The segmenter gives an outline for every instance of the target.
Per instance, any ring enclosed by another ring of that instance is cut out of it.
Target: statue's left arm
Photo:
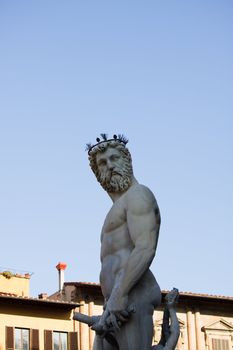
[[[128,299],[128,295],[130,291],[140,279],[144,273],[148,270],[151,263],[155,255],[158,240],[160,224],[160,215],[158,206],[154,196],[150,190],[144,186],[138,185],[127,194],[126,203],[126,210],[128,231],[134,247],[122,272],[115,285],[107,305],[109,312],[119,314],[119,311],[126,310]]]

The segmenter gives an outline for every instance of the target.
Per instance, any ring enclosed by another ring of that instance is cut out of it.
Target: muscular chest
[[[114,203],[106,218],[102,229],[101,240],[101,260],[103,261],[107,256],[111,255],[111,265],[117,254],[118,258],[123,254],[123,252],[130,250],[132,245],[127,225],[127,221],[126,212],[125,208],[117,203]],[[113,260],[113,256],[115,257]]]
[[[119,201],[120,202],[114,203],[114,204],[107,215],[103,226],[102,233],[111,233],[123,225],[126,221],[126,211],[123,204]]]

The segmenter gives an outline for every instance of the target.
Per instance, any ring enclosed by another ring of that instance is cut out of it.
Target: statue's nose
[[[110,159],[109,161],[108,159],[107,164],[109,170],[113,170],[114,169],[114,165],[112,161]]]

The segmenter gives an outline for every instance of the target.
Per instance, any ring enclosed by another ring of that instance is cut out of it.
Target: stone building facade
[[[48,299],[46,294],[42,294],[37,298],[31,298],[29,295],[29,287],[30,275],[11,274],[8,270],[0,274],[0,350],[78,350],[78,336],[77,325],[73,320],[73,311],[79,305],[71,302]]]
[[[228,297],[202,294],[186,293],[180,292],[179,301],[177,307],[177,314],[180,325],[180,337],[177,346],[177,350],[232,350],[233,346],[233,297]],[[77,310],[82,313],[89,315],[99,315],[102,313],[103,301],[103,297],[101,292],[100,285],[92,283],[76,282],[68,282],[64,284],[62,292],[54,294],[53,297],[62,300],[71,301],[80,304]],[[94,338],[94,332],[84,324],[78,322],[79,344],[80,350],[91,350]],[[154,314],[154,337],[153,341],[156,345],[160,339],[163,314],[163,302],[161,307],[156,310]],[[167,292],[162,291],[163,299]]]

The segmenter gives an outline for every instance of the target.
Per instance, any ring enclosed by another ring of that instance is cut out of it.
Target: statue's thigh
[[[153,328],[153,322],[151,313],[145,313],[145,310],[141,312],[138,310],[132,317],[129,322],[126,323],[116,335],[116,338],[119,345],[119,350],[151,350],[152,346]]]
[[[117,350],[119,349],[115,347],[110,344],[104,339],[101,337],[97,335],[95,337],[93,348],[93,350]]]

